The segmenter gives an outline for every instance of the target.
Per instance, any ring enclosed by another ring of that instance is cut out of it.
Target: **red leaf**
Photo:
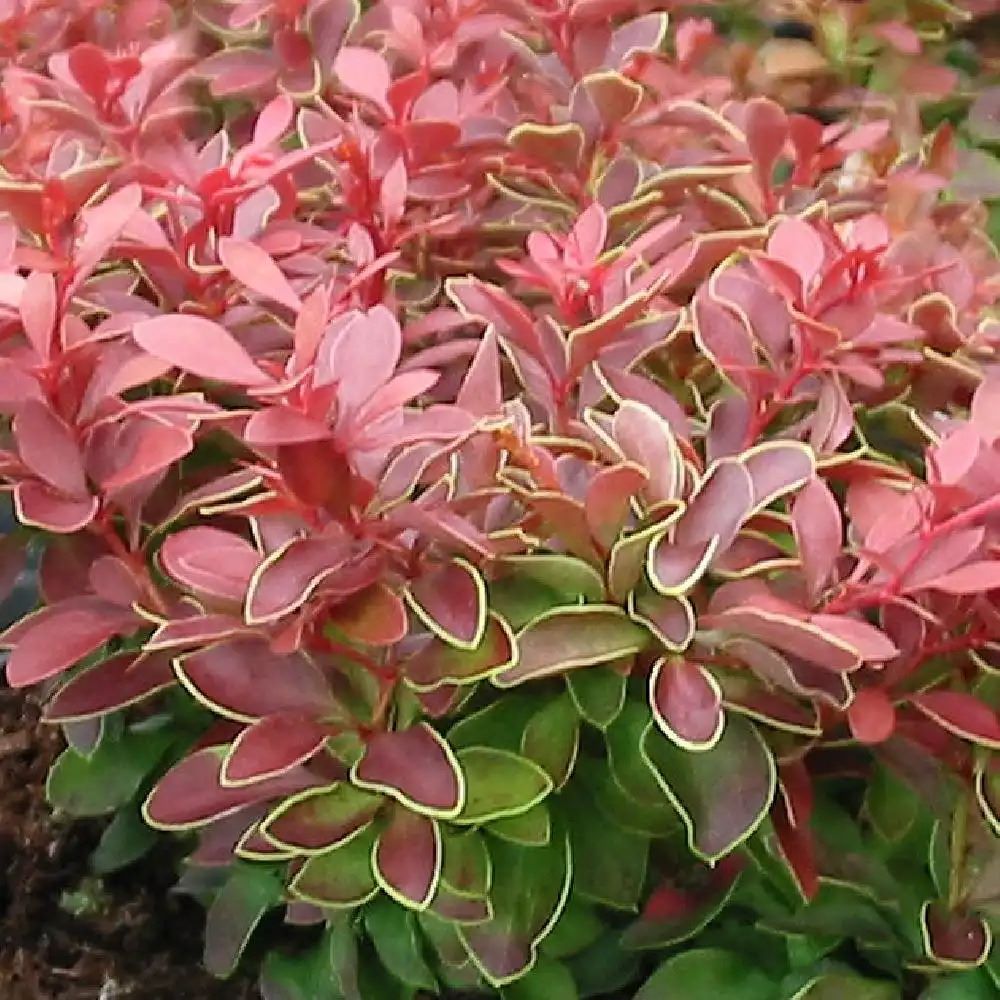
[[[327,622],[353,642],[380,647],[393,645],[403,639],[407,633],[409,626],[404,601],[384,583],[378,583],[338,604],[331,611]]]
[[[260,386],[270,384],[271,380],[258,368],[248,353],[224,327],[210,320],[189,314],[165,315],[141,321],[135,325],[133,332],[136,342],[149,353],[181,369],[204,378],[246,386]]]
[[[257,638],[237,638],[199,650],[181,658],[175,664],[179,679],[198,698],[220,715],[243,722],[252,722],[274,713],[301,710],[318,716],[331,710],[333,702],[329,685],[321,670],[302,654],[284,656],[273,652],[264,640]]]
[[[195,526],[170,535],[159,550],[158,558],[164,572],[180,584],[197,593],[236,602],[242,601],[253,573],[261,561],[261,556],[249,543],[234,533],[207,526]]]
[[[251,581],[246,601],[246,619],[251,624],[274,620],[300,607],[326,578],[343,567],[352,552],[348,546],[320,538],[296,539],[270,555],[259,567]]]
[[[99,716],[135,703],[177,682],[168,657],[162,654],[151,654],[137,657],[133,654],[124,654],[105,661],[75,676],[58,690],[46,705],[45,718],[46,722],[65,722]]]
[[[911,702],[916,708],[950,732],[966,740],[995,749],[1000,749],[1000,723],[995,710],[972,695],[955,691],[932,691],[911,696]]]
[[[98,649],[113,636],[130,632],[135,628],[136,620],[132,612],[97,598],[82,597],[50,606],[17,624],[17,637],[6,666],[8,683],[15,688],[36,684],[56,675]]]
[[[229,749],[223,762],[220,778],[222,784],[231,787],[254,783],[284,774],[313,757],[325,744],[328,734],[328,727],[317,720],[313,714],[301,711],[288,711],[271,714],[254,723],[240,734]]]
[[[352,768],[352,780],[361,787],[383,792],[411,808],[427,814],[448,818],[458,815],[464,801],[464,779],[459,765],[447,743],[428,725],[420,723],[408,729],[375,734],[369,741],[364,756]]]
[[[883,742],[892,736],[895,729],[896,717],[895,709],[887,694],[881,688],[864,688],[857,692],[848,709],[848,720],[852,734],[860,742],[871,745]]]

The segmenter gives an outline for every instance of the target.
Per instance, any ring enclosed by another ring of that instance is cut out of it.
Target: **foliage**
[[[132,862],[151,846],[150,828],[178,833],[191,845],[179,886],[208,904],[205,964],[224,977],[268,913],[314,929],[308,949],[271,951],[260,972],[267,999],[413,997],[419,992],[484,990],[519,1000],[587,996],[793,998],[990,995],[1000,981],[991,935],[1000,915],[1000,457],[1000,266],[984,230],[993,164],[964,148],[995,143],[996,91],[984,89],[956,129],[941,101],[976,91],[975,67],[940,68],[932,24],[909,28],[902,7],[933,8],[942,32],[959,16],[948,4],[807,4],[826,33],[824,108],[891,86],[834,123],[772,86],[719,39],[737,7],[692,8],[630,0],[382,0],[361,12],[351,0],[248,0],[87,4],[28,2],[0,12],[5,59],[0,104],[0,468],[20,527],[2,543],[0,576],[12,586],[30,553],[38,557],[42,607],[5,632],[11,686],[39,685],[69,744],[48,781],[52,805],[73,814],[113,816],[93,862],[100,875]],[[940,121],[914,133],[913,108]]]

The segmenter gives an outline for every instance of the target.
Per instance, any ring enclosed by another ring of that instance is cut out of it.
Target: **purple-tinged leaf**
[[[351,779],[358,787],[388,795],[413,810],[431,816],[453,818],[461,811],[465,797],[464,777],[455,755],[444,739],[426,723],[419,723],[409,729],[376,733],[369,739],[363,756],[352,768]]]
[[[246,596],[245,617],[248,624],[256,624],[273,621],[295,610],[307,601],[316,588],[328,577],[342,568],[351,555],[351,548],[343,543],[317,538],[304,538],[293,540],[275,551],[262,562],[252,576]]]
[[[757,445],[742,454],[740,458],[751,478],[753,485],[753,508],[755,512],[762,510],[778,499],[799,489],[811,480],[815,472],[815,460],[812,450],[807,446],[798,442],[773,441]]]
[[[1000,588],[1000,561],[989,561],[984,560],[971,562],[927,582],[924,587],[954,595],[976,594]]]
[[[533,620],[516,636],[519,656],[516,665],[491,678],[494,685],[504,688],[585,667],[617,660],[636,653],[648,643],[648,632],[630,619],[620,608],[607,605],[581,605],[551,609]]]
[[[715,746],[701,753],[691,753],[671,744],[651,722],[642,739],[641,753],[664,792],[678,810],[687,829],[689,846],[697,856],[711,863],[720,860],[751,836],[765,818],[774,798],[778,780],[774,759],[753,725],[738,715],[728,717],[721,736]]]
[[[835,498],[823,480],[816,476],[798,494],[792,508],[792,525],[803,571],[810,595],[815,600],[830,581],[841,552],[843,529],[840,511]]]
[[[394,900],[411,909],[422,910],[427,908],[437,889],[440,880],[442,861],[441,833],[437,820],[397,806],[392,813],[388,825],[382,830],[372,856],[373,872],[378,883]]]
[[[702,622],[705,627],[718,629],[753,639],[830,671],[840,673],[849,672],[858,668],[862,658],[854,647],[810,622],[779,613],[751,606],[736,606],[705,617]]]
[[[477,570],[464,559],[456,559],[423,573],[412,582],[405,593],[410,606],[424,625],[442,641],[459,649],[474,650],[482,643],[487,625],[487,604],[485,583]]]
[[[279,848],[293,850],[299,854],[320,854],[356,836],[369,825],[384,802],[383,798],[355,788],[346,782],[339,782],[327,788],[310,789],[286,800],[261,823],[261,833]]]
[[[220,780],[224,786],[235,787],[276,777],[309,760],[322,749],[329,734],[329,727],[321,722],[311,713],[299,710],[272,713],[252,724],[239,735],[227,752],[223,762]]]
[[[629,601],[629,615],[636,621],[646,626],[665,648],[673,652],[681,652],[689,646],[695,634],[696,622],[694,610],[689,600],[683,597],[661,595],[649,590],[645,590],[640,593],[633,594]]]
[[[169,830],[186,830],[199,827],[257,803],[284,798],[320,784],[320,780],[303,768],[296,768],[274,779],[236,788],[225,787],[221,783],[222,754],[218,749],[210,747],[198,751],[185,758],[168,771],[149,795],[143,807],[144,818],[155,828]]]
[[[683,749],[699,752],[711,749],[721,737],[725,723],[725,717],[722,708],[722,693],[715,678],[701,665],[682,658],[658,659],[649,678],[649,702],[655,721],[664,734]]]
[[[588,487],[584,502],[585,514],[592,536],[603,548],[610,548],[616,540],[630,515],[632,498],[646,485],[649,477],[642,467],[629,463],[604,468],[596,474]]]
[[[274,652],[265,640],[254,637],[236,639],[205,647],[175,660],[174,666],[180,681],[199,700],[223,717],[250,724],[277,712],[304,711],[320,717],[334,709],[334,701],[328,682],[321,670],[300,652],[286,656]]]
[[[487,620],[487,627],[478,646],[473,649],[463,649],[434,637],[412,656],[403,661],[400,668],[407,684],[417,692],[433,692],[445,686],[472,684],[513,666],[517,661],[517,645],[509,626],[497,615],[491,612]]]
[[[210,905],[206,917],[204,949],[204,964],[209,973],[221,978],[231,975],[235,969],[253,931],[265,914],[282,900],[283,886],[275,872],[263,868],[246,866],[234,869]]]

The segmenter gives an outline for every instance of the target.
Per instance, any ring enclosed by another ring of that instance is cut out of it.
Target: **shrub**
[[[149,0],[118,19],[103,5],[41,4],[9,18],[0,190],[0,403],[6,422],[3,474],[21,527],[3,543],[6,580],[35,552],[44,607],[7,630],[9,683],[45,686],[46,716],[70,742],[48,781],[54,806],[81,815],[114,815],[93,861],[105,873],[143,854],[154,828],[191,835],[182,887],[208,903],[205,962],[218,976],[231,973],[258,921],[280,906],[288,923],[319,926],[307,950],[271,952],[261,974],[266,998],[389,997],[433,989],[502,991],[508,998],[606,996],[648,979],[637,997],[899,996],[933,978],[937,997],[989,995],[1000,973],[989,952],[1000,899],[1000,720],[998,289],[1000,274],[982,206],[956,196],[990,167],[967,157],[947,120],[924,137],[880,102],[832,125],[738,90],[712,21],[680,14],[673,35],[660,5],[625,0],[380,2],[361,13],[342,0],[170,4]],[[897,19],[861,31],[899,49],[923,43]]]

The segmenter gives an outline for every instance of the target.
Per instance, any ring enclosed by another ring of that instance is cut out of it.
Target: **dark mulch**
[[[88,857],[100,836],[100,823],[55,822],[44,799],[45,775],[61,747],[61,737],[54,728],[38,724],[38,708],[18,693],[0,687],[0,996],[5,1000],[255,1000],[259,996],[249,977],[219,983],[200,968],[203,915],[196,903],[167,893],[176,876],[168,841],[130,869],[103,880],[96,905],[80,916],[71,915],[63,904],[65,893],[78,892],[89,876]]]

